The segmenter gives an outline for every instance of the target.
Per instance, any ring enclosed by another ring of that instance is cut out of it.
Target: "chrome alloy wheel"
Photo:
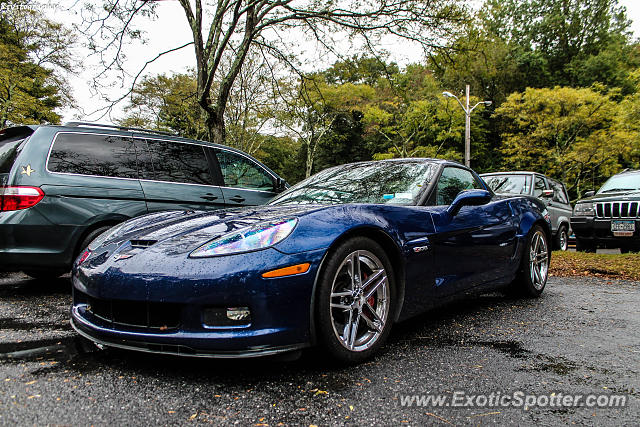
[[[367,350],[373,346],[383,333],[389,315],[390,293],[389,283],[383,263],[372,253],[366,250],[356,250],[345,257],[336,272],[331,288],[330,305],[333,330],[340,343],[349,350],[357,352]]]
[[[535,289],[540,290],[545,286],[547,278],[549,259],[547,243],[543,231],[538,230],[532,237],[530,245],[530,254],[529,258],[530,266],[530,279]]]
[[[562,251],[566,251],[568,248],[568,236],[566,231],[564,228],[560,231],[559,242],[559,249]]]

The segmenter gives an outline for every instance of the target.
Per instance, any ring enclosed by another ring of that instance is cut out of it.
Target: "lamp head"
[[[443,96],[448,97],[455,97],[451,92],[445,91],[442,94]]]

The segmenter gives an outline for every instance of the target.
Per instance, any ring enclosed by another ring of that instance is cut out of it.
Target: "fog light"
[[[250,312],[248,307],[236,307],[232,308],[227,308],[227,315],[226,313],[228,319],[234,321],[246,321],[250,320]]]
[[[242,326],[249,326],[251,322],[251,315],[249,307],[208,307],[203,310],[203,324],[207,327],[219,327]]]

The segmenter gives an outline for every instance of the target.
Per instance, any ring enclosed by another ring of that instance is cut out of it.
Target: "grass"
[[[640,254],[636,253],[632,254],[602,254],[579,252],[565,252],[557,251],[552,254],[552,259],[550,267],[550,275],[561,277],[568,277],[591,276],[640,281]]]

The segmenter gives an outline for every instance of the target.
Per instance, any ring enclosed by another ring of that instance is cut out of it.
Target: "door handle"
[[[210,194],[208,194],[204,196],[199,197],[202,199],[209,201],[213,201],[217,199],[218,199],[218,197]]]
[[[240,203],[246,200],[242,196],[236,195],[234,196],[229,199],[234,202]]]

